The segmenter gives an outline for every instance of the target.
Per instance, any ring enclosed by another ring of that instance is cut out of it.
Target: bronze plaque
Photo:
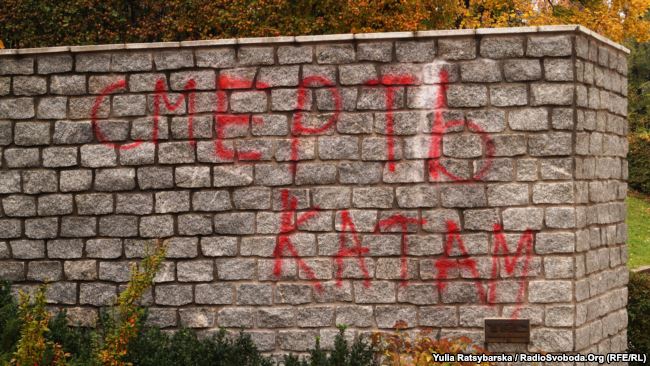
[[[529,343],[530,339],[530,323],[529,319],[485,319],[485,343]]]

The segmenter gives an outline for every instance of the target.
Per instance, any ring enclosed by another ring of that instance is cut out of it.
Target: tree
[[[183,0],[72,0],[55,2],[44,0],[3,0],[4,9],[11,9],[0,13],[0,37],[9,48],[110,43],[168,41],[237,37],[374,32],[536,25],[543,24],[581,24],[616,41],[650,41],[650,21],[643,17],[650,8],[650,0],[195,0],[191,1]]]

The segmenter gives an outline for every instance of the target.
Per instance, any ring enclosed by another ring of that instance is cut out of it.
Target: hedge
[[[650,354],[650,275],[641,273],[631,272],[628,287],[628,352],[633,353]],[[631,363],[632,366],[636,363]],[[635,364],[641,365],[642,363]]]
[[[320,34],[450,28],[458,28],[458,1],[444,0],[429,3],[418,0],[377,0],[373,1],[339,0],[198,0],[194,1],[172,0],[77,0],[55,1],[33,0],[3,0],[3,8],[0,12],[0,38],[8,48],[136,42],[175,41],[201,39],[309,34]]]
[[[629,151],[628,155],[629,169],[629,173],[628,182],[631,188],[643,193],[650,194],[650,133],[636,133],[629,136]]]

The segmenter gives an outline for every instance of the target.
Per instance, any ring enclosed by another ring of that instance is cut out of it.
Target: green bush
[[[270,358],[262,356],[248,335],[242,333],[236,338],[228,337],[226,332],[222,330],[212,337],[205,339],[199,339],[194,331],[187,329],[183,329],[170,336],[155,328],[145,328],[129,346],[129,352],[124,361],[140,366],[174,366],[178,365],[197,366],[224,366],[228,365],[247,366],[269,366],[274,364]]]
[[[386,0],[367,2],[360,2],[352,0],[201,0],[192,1],[182,0],[142,0],[136,1],[114,0],[77,0],[57,1],[35,0],[3,0],[0,15],[0,38],[7,48],[18,48],[63,45],[164,41],[239,37],[383,31],[414,30],[428,28],[446,29],[455,27],[462,10],[457,2],[451,0],[421,5],[417,0]]]
[[[20,323],[18,315],[18,306],[11,294],[11,287],[5,280],[0,283],[0,365],[4,365],[5,363],[10,361],[12,356],[15,351],[17,342],[20,335]]]
[[[320,340],[316,339],[316,345],[314,349],[310,350],[309,357],[301,360],[298,357],[291,355],[284,357],[284,366],[358,366],[375,365],[374,354],[375,351],[372,346],[359,337],[355,339],[354,343],[350,347],[344,336],[345,326],[339,326],[339,334],[335,337],[334,349],[330,352],[326,352],[320,348]]]
[[[66,312],[61,310],[50,322],[49,326],[50,332],[46,335],[46,339],[62,346],[63,351],[71,355],[67,363],[71,366],[81,366],[93,364],[94,357],[92,345],[96,342],[96,334],[94,329],[78,327],[70,327],[66,318]]]
[[[629,168],[629,177],[628,181],[631,188],[650,195],[650,133],[636,133],[629,136],[629,152],[628,156]]]
[[[650,320],[650,275],[631,272],[628,287],[628,351],[632,353],[639,353],[650,354]]]
[[[209,338],[199,339],[195,331],[190,329],[182,329],[172,334],[164,332],[154,327],[144,326],[139,329],[137,336],[130,343],[124,361],[139,366],[275,366],[274,360],[261,354],[252,341],[249,335],[242,333],[237,336],[229,336],[224,329]],[[50,320],[45,339],[61,346],[62,350],[70,356],[67,363],[72,366],[94,366],[99,365],[92,346],[103,338],[104,329],[110,329],[112,320],[109,312],[102,310],[97,329],[68,326],[64,310]],[[356,366],[373,365],[373,349],[369,344],[359,338],[350,346],[344,337],[344,331],[342,327],[335,340],[335,349],[331,352],[322,350],[318,341],[316,347],[309,352],[310,356],[302,359],[295,356],[285,356],[286,366]],[[4,365],[11,360],[20,336],[21,325],[18,306],[11,294],[11,286],[6,282],[0,282],[0,365]]]

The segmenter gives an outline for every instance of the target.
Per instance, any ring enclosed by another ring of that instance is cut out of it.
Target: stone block
[[[214,218],[214,232],[218,234],[250,234],[254,233],[255,227],[255,214],[242,212],[243,213],[230,213],[216,214]]]
[[[232,285],[228,284],[197,284],[195,287],[195,302],[198,304],[209,305],[219,305],[232,304],[234,297],[234,289]]]
[[[23,181],[23,193],[33,194],[53,192],[57,192],[58,180],[57,172],[53,170],[25,170],[22,175]]]
[[[7,167],[12,168],[17,168],[38,167],[41,165],[39,152],[38,148],[7,148],[4,152]]]
[[[309,46],[279,46],[277,52],[278,60],[280,64],[292,64],[311,63],[313,59],[313,47]]]
[[[504,76],[507,81],[529,81],[541,79],[541,74],[542,70],[540,61],[532,59],[513,59],[504,61],[503,68]]]
[[[3,57],[0,61],[0,75],[28,75],[34,73],[34,59],[31,57]]]
[[[177,262],[176,267],[177,277],[179,282],[209,282],[213,280],[214,263],[210,260],[195,260],[191,261],[181,261]]]
[[[115,149],[109,146],[103,145],[84,145],[80,147],[81,165],[85,167],[97,168],[102,167],[112,167],[117,165],[117,155]]]
[[[214,48],[198,49],[195,51],[196,63],[197,67],[219,68],[223,68],[235,66],[236,62],[235,58],[236,54],[234,48],[225,47],[220,48]]]
[[[501,36],[486,36],[480,39],[480,55],[487,58],[497,59],[502,58],[509,58],[522,57],[524,54],[524,38],[519,36],[509,36],[505,37]]]
[[[193,300],[193,290],[192,285],[182,285],[170,284],[168,285],[157,285],[155,288],[155,303],[159,305],[179,306],[191,303]]]
[[[432,41],[398,41],[395,46],[397,61],[402,62],[430,62],[434,60],[436,53],[435,43]]]
[[[242,284],[237,286],[237,305],[271,305],[273,301],[273,289],[272,285],[268,284]]]
[[[145,216],[140,219],[139,228],[140,235],[144,237],[151,238],[171,236],[174,232],[174,221],[172,216],[168,215],[157,215],[153,216]]]
[[[547,130],[549,126],[548,110],[542,108],[526,108],[522,109],[512,110],[508,113],[509,126],[514,130],[537,131]]]
[[[13,78],[13,94],[23,96],[35,95],[39,95],[46,94],[47,90],[47,83],[46,78],[42,77],[34,76],[17,76]]]
[[[567,35],[550,36],[548,35],[537,35],[528,37],[526,52],[527,56],[539,57],[546,56],[552,56],[556,57],[567,56],[571,56],[573,51],[572,48],[572,41],[571,36]]]
[[[217,313],[218,318],[217,322],[220,327],[243,328],[253,328],[255,321],[255,309],[248,307],[227,307],[220,309]]]
[[[536,83],[531,85],[531,101],[532,105],[571,105],[574,101],[574,92],[575,88],[573,84],[557,83]]]
[[[138,230],[137,217],[129,215],[114,215],[110,216],[99,217],[99,234],[103,236],[116,237],[133,237],[138,235]]]
[[[320,45],[316,46],[315,55],[316,53],[316,59],[319,64],[336,64],[349,63],[354,61],[356,56],[354,46],[351,44],[336,44],[334,45]]]
[[[40,240],[14,240],[10,242],[11,250],[13,254],[13,259],[37,259],[45,257],[45,245],[44,241]]]
[[[487,88],[485,85],[469,84],[462,84],[458,85],[450,85],[447,91],[447,101],[449,107],[479,107],[487,105]]]
[[[359,43],[357,46],[357,56],[360,61],[366,61],[389,62],[392,60],[392,52],[393,46],[391,42],[370,42],[368,43]]]
[[[36,215],[36,199],[33,197],[25,195],[11,195],[2,199],[2,205],[5,215],[9,217],[27,217]]]
[[[50,79],[50,91],[52,94],[63,95],[81,95],[87,93],[86,82],[86,77],[83,75],[53,75]]]
[[[453,60],[459,60],[474,59],[476,56],[476,40],[473,38],[458,38],[442,38],[438,40],[438,56],[444,59]]]
[[[527,104],[528,100],[528,92],[525,84],[516,84],[503,84],[490,86],[490,90],[491,104],[498,107],[513,106],[522,106]]]
[[[59,183],[61,192],[66,192],[81,191],[90,189],[92,185],[92,170],[66,170],[60,172],[60,179]]]
[[[78,151],[76,147],[50,147],[42,149],[43,161],[43,167],[53,167],[55,168],[76,166],[78,163]]]
[[[54,144],[85,144],[92,141],[94,135],[93,133],[92,126],[90,121],[74,121],[60,120],[55,122],[54,133],[52,139]],[[96,145],[88,145],[91,146],[98,146]],[[108,150],[105,146],[104,149]]]
[[[148,71],[152,69],[152,55],[147,52],[121,52],[117,53],[113,53],[111,59],[111,71],[118,72],[143,71]]]
[[[60,239],[58,240],[51,240],[47,242],[47,247],[48,257],[52,259],[64,259],[81,258],[83,253],[83,249],[84,245],[82,240],[76,239],[67,240],[65,239]]]
[[[64,261],[64,272],[66,279],[71,280],[80,280],[85,281],[96,280],[98,275],[97,272],[97,264],[95,260],[80,260],[76,261]]]
[[[274,63],[274,49],[271,47],[262,47],[244,46],[238,49],[238,56],[239,64],[244,65],[270,65]]]
[[[194,66],[193,54],[191,50],[171,50],[169,51],[163,51],[154,53],[153,60],[157,70],[168,70],[173,69],[188,68]]]
[[[96,171],[95,178],[95,189],[98,191],[122,191],[134,189],[136,185],[136,171],[132,168],[116,168],[114,169],[100,169]]]
[[[3,98],[0,102],[0,118],[7,119],[29,119],[35,117],[35,107],[33,98],[22,97],[24,98],[13,98],[9,99]]]

